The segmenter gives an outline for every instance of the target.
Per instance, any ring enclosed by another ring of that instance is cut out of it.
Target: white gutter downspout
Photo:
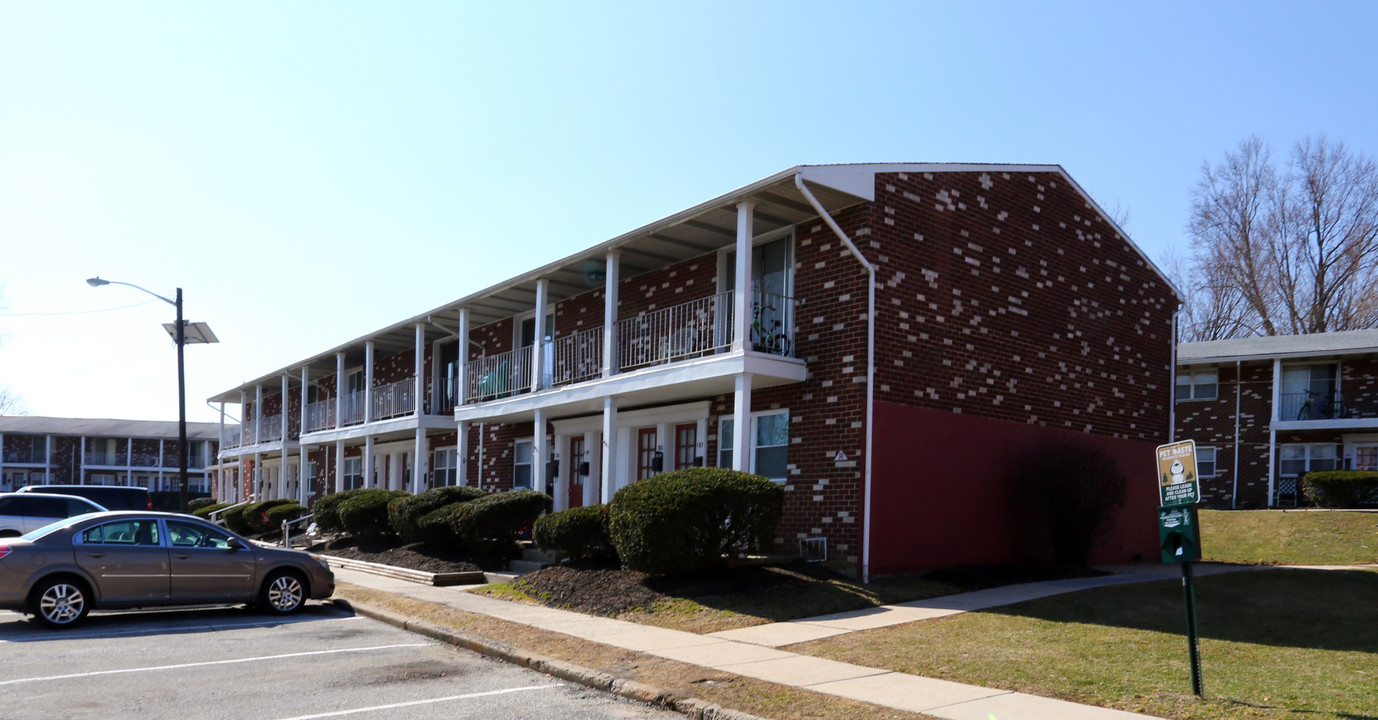
[[[873,440],[875,354],[875,316],[876,276],[875,266],[867,260],[852,241],[805,185],[801,174],[795,173],[794,185],[827,225],[864,267],[868,273],[867,342],[867,364],[864,467],[863,478],[864,488],[861,579],[865,583],[869,583],[871,536],[872,469],[874,464],[872,452]]]
[[[1237,495],[1238,491],[1239,473],[1240,418],[1242,377],[1242,361],[1236,359],[1236,397],[1234,451],[1234,468],[1232,472],[1233,480],[1231,509],[1237,509],[1238,503]]]
[[[1174,312],[1171,319],[1172,326],[1171,339],[1171,363],[1170,384],[1168,389],[1169,395],[1169,432],[1168,443],[1176,442],[1176,414],[1175,407],[1176,403],[1177,353],[1179,317],[1184,308],[1180,305]]]

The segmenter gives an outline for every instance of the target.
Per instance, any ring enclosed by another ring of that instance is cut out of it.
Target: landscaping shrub
[[[238,534],[244,535],[252,532],[249,526],[248,519],[244,512],[253,505],[247,504],[233,507],[220,516],[226,528]]]
[[[1325,508],[1356,508],[1361,506],[1378,504],[1378,472],[1357,470],[1312,471],[1302,477],[1303,489],[1307,498],[1318,506]]]
[[[265,512],[268,528],[274,531],[280,530],[283,522],[295,520],[308,514],[308,509],[298,503],[289,501],[288,503],[273,506]]]
[[[451,528],[451,517],[461,511],[468,503],[453,503],[441,507],[421,517],[417,522],[417,534],[423,544],[434,549],[448,551],[458,551],[466,548],[465,542]]]
[[[339,508],[342,503],[366,490],[362,488],[342,491],[325,495],[316,501],[313,506],[314,518],[319,530],[324,533],[338,533],[344,530],[339,517]]]
[[[685,574],[722,565],[725,554],[744,546],[765,545],[783,514],[784,491],[781,486],[761,476],[716,467],[695,467],[664,473],[621,489],[614,497],[608,508],[610,537],[625,567],[653,574]]]
[[[188,511],[194,514],[201,508],[216,504],[223,504],[218,502],[215,498],[207,496],[209,497],[202,497],[191,500],[188,503]]]
[[[541,550],[566,552],[573,559],[614,559],[616,555],[608,529],[608,517],[607,506],[600,504],[568,509],[538,517],[533,526],[533,540]]]
[[[489,494],[482,498],[458,505],[455,511],[447,515],[446,524],[461,545],[480,553],[508,555],[515,548],[515,535],[522,527],[530,527],[542,514],[550,512],[554,502],[550,496],[533,489]]]
[[[256,533],[265,533],[278,530],[278,526],[270,525],[264,516],[267,512],[275,507],[297,503],[291,499],[271,499],[245,505],[241,512],[242,516],[250,531]]]
[[[392,534],[393,530],[388,521],[388,503],[395,499],[411,495],[404,491],[387,490],[379,488],[363,489],[343,501],[338,508],[339,521],[344,530],[352,535],[362,537],[374,537]]]
[[[428,514],[444,506],[474,500],[489,494],[477,488],[461,486],[432,488],[416,495],[394,499],[388,505],[388,518],[393,529],[404,539],[410,542],[422,541],[419,525],[420,520]]]
[[[203,519],[208,519],[211,513],[230,507],[232,503],[215,503],[208,505],[204,505],[194,510],[192,514]]]
[[[1044,531],[1051,543],[1054,562],[1071,566],[1088,566],[1095,542],[1113,526],[1116,511],[1127,502],[1128,477],[1118,468],[1116,461],[1100,449],[1083,441],[1056,440],[1043,443],[1021,461],[1017,485],[1017,494],[1028,516],[1038,529]]]

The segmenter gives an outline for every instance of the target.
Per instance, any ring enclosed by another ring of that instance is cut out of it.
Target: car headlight
[[[318,562],[323,568],[329,569],[329,565],[326,559],[319,555],[313,554],[309,554],[310,557]]]

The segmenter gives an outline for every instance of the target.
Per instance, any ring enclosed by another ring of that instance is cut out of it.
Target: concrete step
[[[522,560],[513,560],[508,563],[508,572],[520,575],[536,571],[549,564],[549,561],[524,559]]]

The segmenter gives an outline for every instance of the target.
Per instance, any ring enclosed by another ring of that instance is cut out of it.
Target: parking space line
[[[43,641],[78,639],[96,639],[140,635],[161,634],[159,635],[196,633],[210,631],[271,627],[308,622],[321,622],[327,620],[343,621],[363,619],[363,616],[354,615],[335,618],[302,618],[298,619],[257,621],[242,623],[231,623],[192,625],[160,628],[153,632],[146,628],[132,630],[88,633],[67,631],[60,631],[61,635],[49,631],[40,631],[28,636],[15,638],[0,638],[0,643],[21,643]]]
[[[261,661],[345,653],[364,652],[389,649],[423,647],[431,645],[431,643],[410,643],[351,648],[313,651],[235,659],[111,670],[96,671],[0,681],[1,686],[66,679],[143,672],[150,672]]]
[[[281,720],[316,720],[322,718],[336,717],[353,714],[386,710],[459,700],[513,693],[557,688],[562,686],[555,684],[547,684],[465,694],[422,700],[359,708],[286,718]]]

